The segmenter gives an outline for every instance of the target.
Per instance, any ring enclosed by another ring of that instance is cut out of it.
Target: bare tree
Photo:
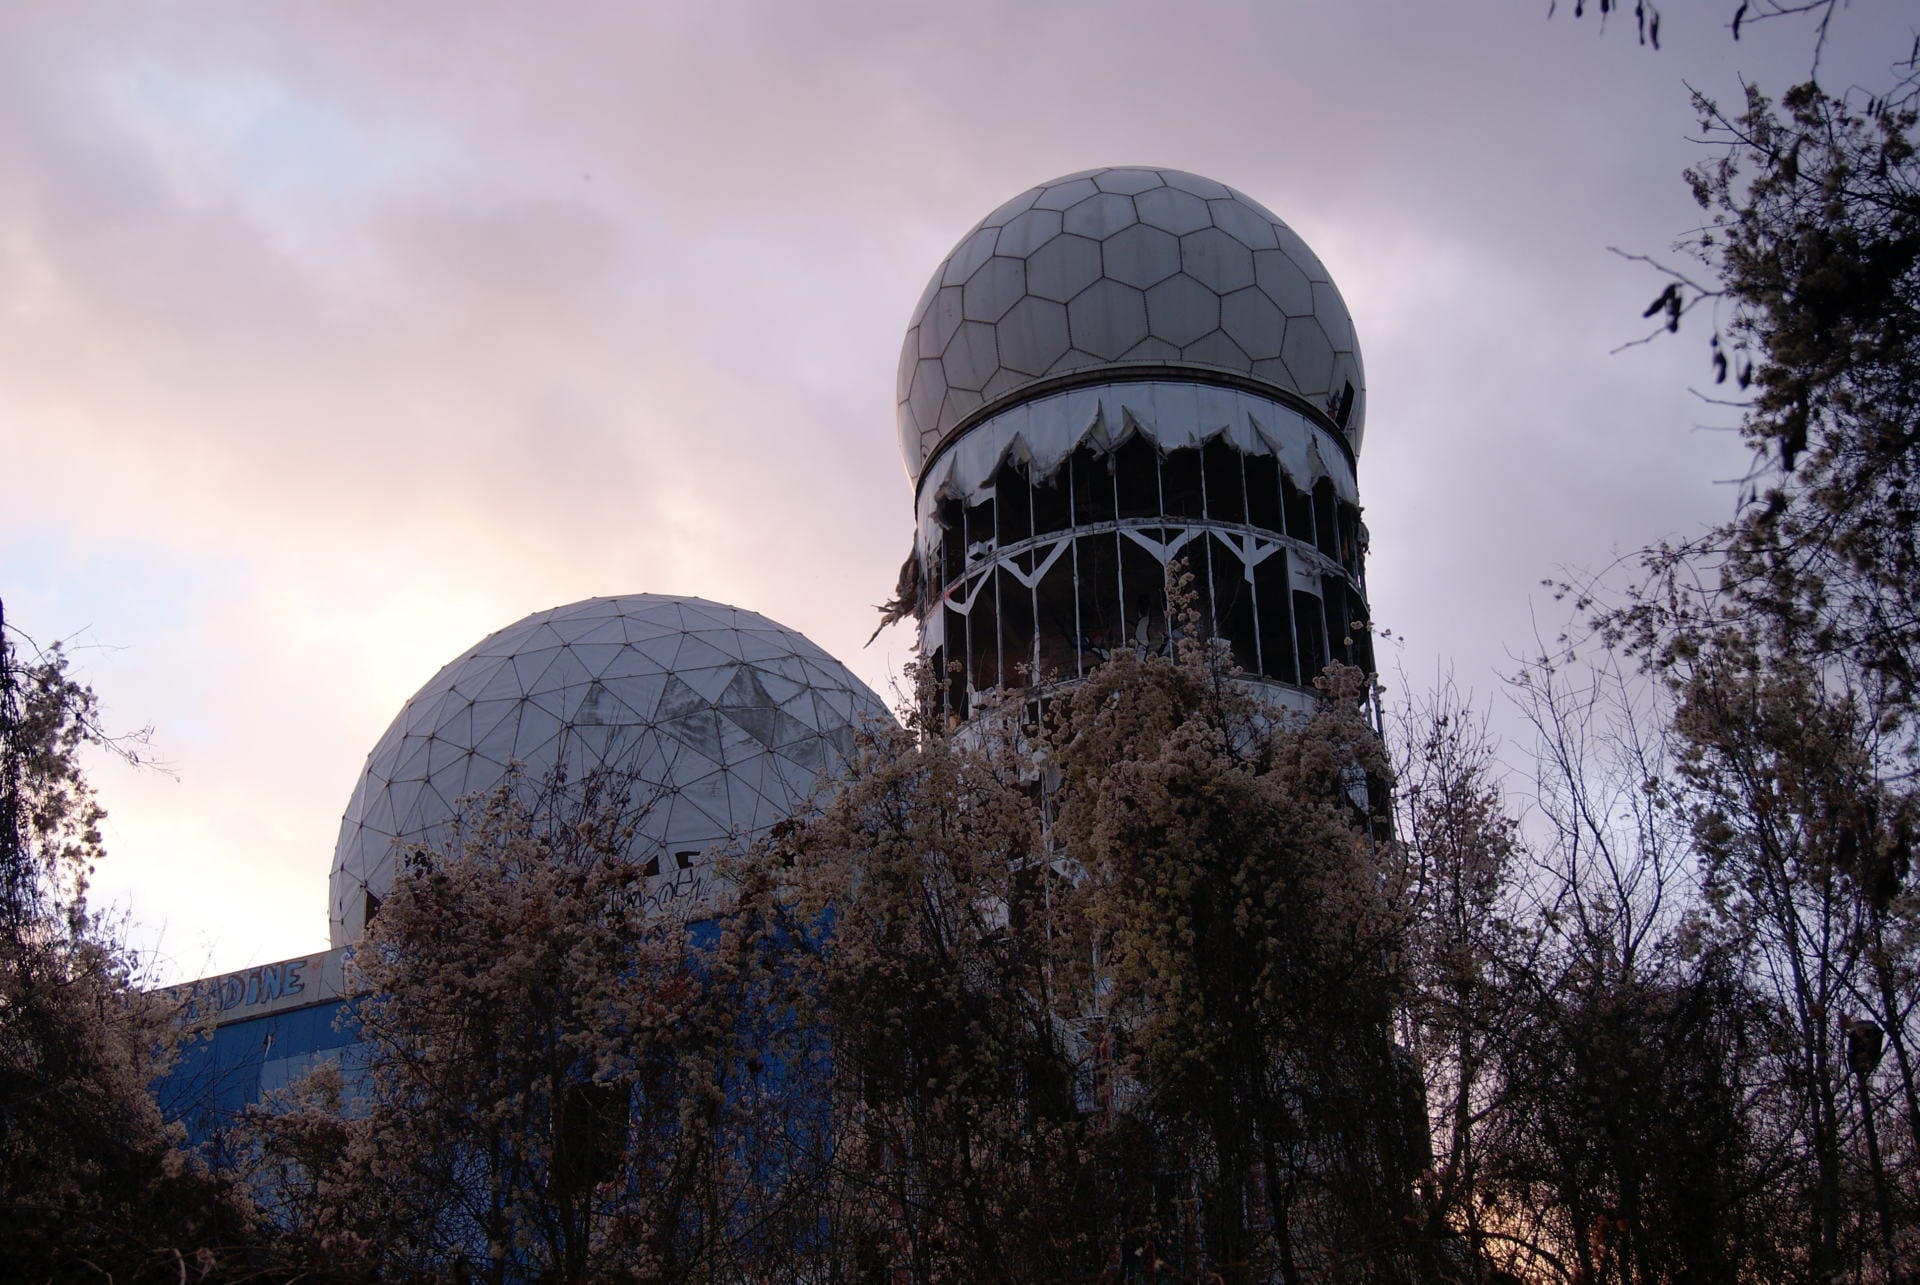
[[[741,880],[766,921],[786,920],[792,963],[812,1001],[806,1011],[828,1061],[833,1162],[818,1208],[835,1242],[828,1275],[866,1276],[885,1270],[923,1281],[1089,1279],[1100,1272],[1118,1245],[1122,1221],[1146,1187],[1147,1163],[1127,1160],[1124,1130],[1108,1130],[1092,1102],[1094,1041],[1085,1022],[1092,1009],[1080,955],[1087,941],[1068,916],[1065,879],[1050,849],[1038,796],[1043,760],[1013,706],[955,735],[936,712],[910,716],[907,728],[875,728],[836,797],[821,812],[780,829]],[[920,709],[936,711],[930,674]]]
[[[632,855],[639,819],[653,799],[619,771],[601,770],[572,781],[561,771],[537,782],[518,777],[465,806],[443,847],[412,852],[356,953],[365,998],[355,1007],[365,1068],[344,1077],[336,1067],[252,1116],[254,1179],[311,1260],[406,1276],[462,1274],[485,1280],[752,1279],[763,1236],[806,1175],[806,1049],[788,1043],[777,970],[758,967],[764,951],[713,923],[691,927],[650,903],[642,862]]]
[[[1462,1275],[1480,1276],[1479,1265],[1507,1256],[1502,1240],[1509,1229],[1490,1225],[1484,1196],[1482,1128],[1501,1102],[1496,1049],[1517,1014],[1505,973],[1527,956],[1530,928],[1520,884],[1527,858],[1484,719],[1448,683],[1419,706],[1404,709],[1394,727],[1397,829],[1405,860],[1408,990],[1400,1030],[1422,1076],[1423,1095],[1431,1116],[1435,1163],[1420,1185],[1430,1235],[1460,1234]]]
[[[57,645],[39,652],[0,613],[0,1274],[10,1279],[178,1279],[257,1266],[248,1208],[178,1148],[179,1137],[163,1120],[149,1090],[181,1035],[172,1005],[135,986],[136,963],[85,905],[86,879],[103,854],[101,809],[80,765],[82,748],[104,743],[94,692],[71,676],[67,654]]]
[[[1411,1189],[1426,1156],[1411,1067],[1392,1041],[1394,1006],[1402,984],[1402,919],[1395,895],[1399,873],[1383,812],[1388,763],[1368,716],[1369,680],[1356,669],[1329,668],[1311,714],[1287,719],[1260,705],[1233,678],[1230,660],[1181,605],[1179,583],[1170,586],[1178,635],[1172,656],[1118,655],[1060,700],[1048,745],[1060,775],[1057,838],[1076,875],[1070,902],[1098,951],[1090,957],[1092,985],[1136,1114],[1156,1135],[1189,1187],[1187,1266],[1231,1280],[1397,1280],[1414,1270]]]

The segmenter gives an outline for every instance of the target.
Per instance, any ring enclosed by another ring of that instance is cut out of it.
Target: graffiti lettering
[[[194,1007],[220,1011],[267,1002],[304,993],[307,984],[304,973],[309,961],[298,959],[281,963],[259,966],[199,983],[196,987]]]

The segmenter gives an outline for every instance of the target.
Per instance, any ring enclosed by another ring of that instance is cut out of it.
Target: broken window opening
[[[1166,569],[1162,562],[1137,542],[1129,539],[1120,542],[1120,561],[1125,629],[1124,642],[1149,654],[1166,654],[1170,648],[1165,585]]]
[[[1301,680],[1296,661],[1294,628],[1290,607],[1290,584],[1287,569],[1287,554],[1280,550],[1254,567],[1258,628],[1261,644],[1261,673],[1284,682],[1300,686]]]
[[[1201,450],[1207,516],[1214,521],[1238,524],[1246,522],[1246,505],[1241,452],[1222,434],[1206,441]]]
[[[1286,519],[1285,534],[1291,538],[1306,544],[1314,543],[1314,524],[1312,498],[1310,493],[1299,490],[1283,472],[1282,479],[1283,497]]]
[[[963,507],[959,498],[948,495],[940,498],[935,509],[941,532],[941,555],[939,577],[942,588],[961,577],[965,563],[965,547]]]
[[[1114,472],[1117,494],[1117,515],[1122,520],[1156,518],[1162,513],[1159,468],[1159,452],[1143,433],[1136,433],[1125,442],[1114,455]]]
[[[1121,618],[1120,571],[1117,533],[1099,533],[1076,540],[1079,587],[1079,670],[1083,673],[1108,657],[1123,638]]]
[[[1333,661],[1346,665],[1354,665],[1352,618],[1348,603],[1348,589],[1344,579],[1336,575],[1323,575],[1320,579],[1320,597],[1326,614],[1329,639],[1329,655]]]
[[[1009,685],[1025,686],[1031,684],[1035,670],[1035,609],[1032,591],[1009,570],[1002,568],[997,575],[1000,639],[999,643],[1003,682]]]
[[[1296,653],[1301,669],[1301,687],[1311,686],[1329,664],[1329,658],[1323,606],[1319,598],[1308,591],[1294,591],[1292,595],[1296,634]]]
[[[1339,498],[1333,494],[1331,478],[1321,478],[1313,487],[1313,547],[1336,561],[1340,561],[1340,516],[1338,512]]]
[[[1315,485],[1312,492],[1315,538],[1315,546],[1329,558],[1338,561],[1340,557],[1337,517],[1338,500],[1331,479],[1321,478]]]
[[[1063,465],[1051,477],[1030,483],[1030,495],[1033,518],[1033,531],[1036,536],[1067,530],[1070,525],[1070,507],[1067,483],[1067,468]]]
[[[1194,448],[1184,447],[1167,453],[1161,465],[1162,511],[1165,516],[1199,519],[1206,515],[1200,452]]]
[[[1270,455],[1250,454],[1244,457],[1244,482],[1248,505],[1247,521],[1250,525],[1278,534],[1284,534],[1285,526],[1281,494],[1281,472],[1277,459]]]
[[[1329,600],[1343,602],[1343,608],[1340,626],[1342,637],[1347,640],[1345,648],[1346,662],[1370,674],[1375,672],[1373,648],[1366,603],[1352,584],[1342,583],[1337,586],[1338,597],[1333,597],[1336,587],[1329,584]]]
[[[1359,513],[1355,506],[1342,500],[1338,506],[1340,562],[1350,575],[1359,575],[1361,571],[1361,561],[1359,535]]]
[[[1215,634],[1228,642],[1235,664],[1245,673],[1253,674],[1261,672],[1255,613],[1254,589],[1238,549],[1217,535],[1208,541]]]
[[[1029,538],[1033,531],[1030,498],[1025,466],[1008,459],[1003,461],[995,476],[997,535],[999,544],[1004,547]]]
[[[965,618],[950,608],[946,610],[946,645],[934,651],[933,662],[940,690],[948,712],[956,719],[966,719],[969,710],[964,663],[956,663],[957,658],[964,657]]]
[[[1078,609],[1074,558],[1071,550],[1055,561],[1036,586],[1034,600],[1037,663],[1036,680],[1043,682],[1079,676],[1078,653],[1073,641],[1078,637]]]
[[[1352,381],[1345,381],[1343,388],[1336,401],[1334,409],[1334,418],[1338,428],[1345,431],[1348,427],[1356,399],[1356,391]]]
[[[1075,450],[1069,461],[1073,521],[1075,526],[1085,526],[1114,521],[1115,512],[1114,478],[1110,460],[1084,445]]]
[[[990,555],[995,543],[995,498],[990,490],[983,498],[966,506],[964,513],[965,527],[965,564],[970,569],[978,560]]]
[[[971,691],[977,693],[995,689],[1000,685],[1000,663],[996,585],[989,581],[974,597],[967,612],[968,666],[967,673]]]

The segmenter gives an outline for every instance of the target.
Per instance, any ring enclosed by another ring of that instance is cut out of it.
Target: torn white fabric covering
[[[923,478],[918,504],[923,532],[943,494],[976,503],[992,495],[993,477],[1007,457],[1026,463],[1030,480],[1050,478],[1082,442],[1106,454],[1138,431],[1165,451],[1196,446],[1222,433],[1245,454],[1274,455],[1297,488],[1308,489],[1323,476],[1332,480],[1337,493],[1349,502],[1358,502],[1354,471],[1345,454],[1333,445],[1322,446],[1323,431],[1300,413],[1258,394],[1217,386],[1178,381],[1143,381],[1070,389],[1022,403],[975,426],[936,459]]]

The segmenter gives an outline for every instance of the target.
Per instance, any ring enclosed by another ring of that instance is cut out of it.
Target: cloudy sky
[[[1679,174],[1696,157],[1687,85],[1732,99],[1741,75],[1780,88],[1807,70],[1809,33],[1783,22],[1728,39],[1731,0],[1670,2],[1660,54],[1537,0],[907,3],[904,2],[12,5],[0,14],[0,575],[9,619],[42,641],[71,637],[116,726],[149,724],[171,775],[99,766],[113,856],[97,884],[170,979],[237,968],[325,946],[325,884],[339,817],[366,753],[405,698],[451,656],[529,611],[615,591],[693,593],[751,608],[804,631],[884,693],[912,645],[901,629],[862,649],[910,537],[910,496],[893,440],[898,339],[929,272],[977,217],[1037,181],[1098,164],[1164,164],[1221,178],[1271,206],[1313,245],[1346,294],[1367,360],[1370,424],[1361,465],[1376,618],[1403,639],[1383,655],[1418,687],[1443,667],[1485,696],[1534,634],[1566,619],[1537,582],[1725,515],[1744,460],[1726,413],[1701,403],[1706,330],[1614,356],[1659,283],[1606,248],[1662,252],[1697,219]],[[1829,79],[1872,79],[1911,42],[1910,19],[1893,0],[1854,0],[1825,59]]]

